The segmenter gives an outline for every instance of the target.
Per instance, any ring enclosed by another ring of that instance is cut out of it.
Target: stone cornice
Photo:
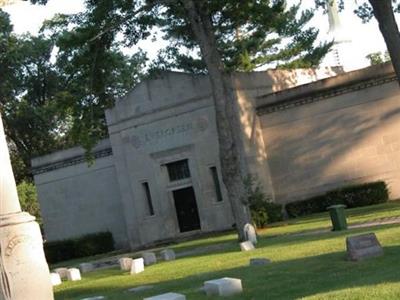
[[[260,115],[286,110],[295,107],[313,103],[329,99],[341,95],[392,82],[398,80],[392,70],[390,65],[383,65],[381,66],[376,66],[365,69],[343,74],[336,77],[326,79],[301,86],[298,86],[290,89],[259,97],[259,105],[257,105],[257,114]]]
[[[261,106],[257,108],[257,115],[261,115],[289,109],[295,107],[321,101],[326,100],[330,98],[352,92],[357,91],[371,87],[377,86],[398,80],[396,76],[391,76],[384,78],[370,80],[347,86],[335,88],[333,88],[328,91],[321,92],[311,95],[304,97],[290,99],[284,100],[274,103]]]
[[[44,165],[38,167],[32,168],[32,175],[36,175],[48,172],[67,167],[83,163],[87,161],[85,155],[80,155],[78,156],[72,157],[64,160]],[[111,148],[107,148],[94,152],[93,154],[93,158],[96,159],[113,155],[112,149]]]

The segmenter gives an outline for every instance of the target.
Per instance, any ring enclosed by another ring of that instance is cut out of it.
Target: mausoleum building
[[[111,231],[118,248],[135,248],[199,233],[231,229],[234,223],[232,212],[221,176],[215,114],[208,76],[168,72],[157,79],[143,81],[106,113],[109,138],[100,142],[94,149],[95,162],[91,165],[86,164],[83,149],[76,147],[34,159],[32,163],[44,224],[46,239],[50,241],[70,238],[103,231]],[[272,71],[234,74],[231,78],[240,126],[241,143],[240,148],[245,159],[242,166],[244,172],[256,176],[272,200],[281,203],[298,200],[344,184],[382,179],[387,181],[394,197],[400,196],[400,162],[396,153],[400,148],[400,103],[399,88],[390,65],[384,65],[338,75],[331,69],[316,70]]]

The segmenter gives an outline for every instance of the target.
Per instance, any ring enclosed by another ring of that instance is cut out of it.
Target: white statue
[[[21,211],[15,181],[13,174],[1,116],[0,119],[0,300],[22,300],[31,299],[50,300],[54,299],[48,266],[44,255],[42,238],[39,226],[35,221],[35,218],[27,213]]]

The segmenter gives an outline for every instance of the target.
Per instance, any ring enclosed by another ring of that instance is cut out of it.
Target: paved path
[[[348,225],[348,229],[353,229],[371,227],[393,224],[400,224],[400,216],[395,216],[393,217],[389,217],[376,219],[371,221],[371,220],[363,222],[356,223],[350,224]],[[295,233],[290,234],[288,235],[298,236],[302,236],[313,235],[322,233],[331,232],[331,228],[326,228],[322,229],[319,229],[305,232]]]

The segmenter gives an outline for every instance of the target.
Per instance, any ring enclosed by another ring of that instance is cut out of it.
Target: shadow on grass
[[[205,299],[204,293],[198,291],[204,281],[227,276],[241,278],[243,283],[244,293],[228,299],[295,299],[349,288],[364,287],[385,283],[400,282],[400,269],[397,264],[400,259],[400,246],[393,246],[384,248],[385,256],[356,263],[345,260],[345,251],[336,252],[297,259],[275,262],[266,266],[251,267],[245,266],[189,276],[174,280],[157,282],[154,273],[143,274],[145,284],[152,284],[156,286],[151,290],[140,293],[126,293],[126,289],[138,285],[134,278],[118,270],[108,270],[104,272],[90,275],[85,284],[73,286],[68,290],[57,293],[56,299],[81,299],[85,297],[97,295],[106,295],[108,299],[138,299],[171,291],[186,294],[188,299]],[[276,244],[285,244],[285,250],[289,251],[299,243],[304,243],[331,238],[344,237],[366,231],[361,229],[341,232],[333,232],[317,236],[302,237],[301,241],[293,240],[289,241],[274,239],[262,240],[259,245],[260,249]],[[220,252],[203,255],[203,259],[209,257],[211,263],[215,262],[212,257],[219,254],[227,254],[231,252],[237,252],[237,257],[247,262],[248,258],[253,257],[264,256],[266,252],[258,254],[257,251],[241,253],[234,248]],[[187,266],[184,258],[171,264],[171,267],[177,268]],[[123,287],[118,282],[132,278],[132,284],[128,281]],[[378,227],[382,229],[393,227],[389,225]],[[100,280],[100,284],[93,281]],[[215,299],[210,296],[206,299]]]
[[[204,273],[180,279],[155,283],[155,288],[139,293],[128,293],[124,290],[113,290],[112,286],[106,286],[96,289],[96,293],[91,288],[82,288],[71,293],[60,293],[55,299],[79,299],[91,295],[107,295],[107,299],[138,299],[171,291],[185,294],[188,299],[205,299],[204,294],[198,290],[202,285],[203,281],[223,277],[230,277],[241,278],[244,290],[243,294],[228,299],[296,299],[327,292],[337,291],[349,288],[370,286],[382,283],[400,282],[400,270],[397,265],[400,257],[400,247],[384,247],[385,255],[382,257],[374,258],[358,263],[346,261],[344,252],[338,252],[305,258],[273,263],[265,266],[249,267],[247,266],[209,273]],[[118,276],[116,271],[104,275],[105,277],[113,275]],[[212,296],[206,299],[214,299]]]
[[[234,230],[229,231],[214,233],[207,233],[200,237],[192,237],[185,240],[158,245],[155,249],[157,251],[167,247],[172,247],[175,251],[180,252],[190,251],[197,248],[213,246],[220,244],[233,244],[238,242]],[[297,218],[289,219],[285,221],[269,224],[267,228],[259,230],[261,239],[267,238],[269,239],[277,237],[291,235],[300,233],[303,234],[313,233],[319,230],[329,229],[331,226],[317,226],[313,228],[301,230],[297,228],[293,231],[274,234],[271,235],[269,231],[277,227],[298,225],[301,226],[314,223],[320,223],[325,222],[330,225],[330,218],[328,212],[323,212]],[[348,218],[353,218],[361,216],[368,216],[373,214],[392,211],[398,209],[400,214],[400,200],[393,200],[387,203],[374,205],[366,207],[353,208],[346,210]],[[77,265],[82,262],[91,261],[109,257],[110,253],[105,254],[100,254],[95,256],[79,258],[50,265],[52,269],[66,266]],[[111,255],[118,255],[127,253],[133,256],[133,254],[142,252],[143,251],[131,252],[124,250],[112,252]],[[359,223],[358,221],[352,222],[350,220],[349,225]],[[224,238],[227,234],[229,238]],[[211,251],[217,253],[221,251]],[[205,254],[203,253],[205,252],[197,254],[200,255]],[[229,245],[227,248],[231,247],[233,245]],[[369,221],[374,220],[368,218]]]
[[[386,229],[398,227],[398,224],[388,224],[384,225],[352,229],[341,231],[333,231],[318,233],[310,235],[291,235],[293,234],[281,235],[272,237],[264,236],[259,237],[257,247],[255,251],[258,249],[263,249],[267,247],[275,246],[296,247],[309,243],[332,240],[342,236],[343,237],[354,235],[367,232],[378,232]],[[232,253],[240,251],[239,243],[235,241],[224,242],[219,249],[203,253],[203,252],[180,258],[181,259],[199,257],[203,257],[211,255],[217,255],[225,253]],[[246,253],[252,253],[251,251]]]

